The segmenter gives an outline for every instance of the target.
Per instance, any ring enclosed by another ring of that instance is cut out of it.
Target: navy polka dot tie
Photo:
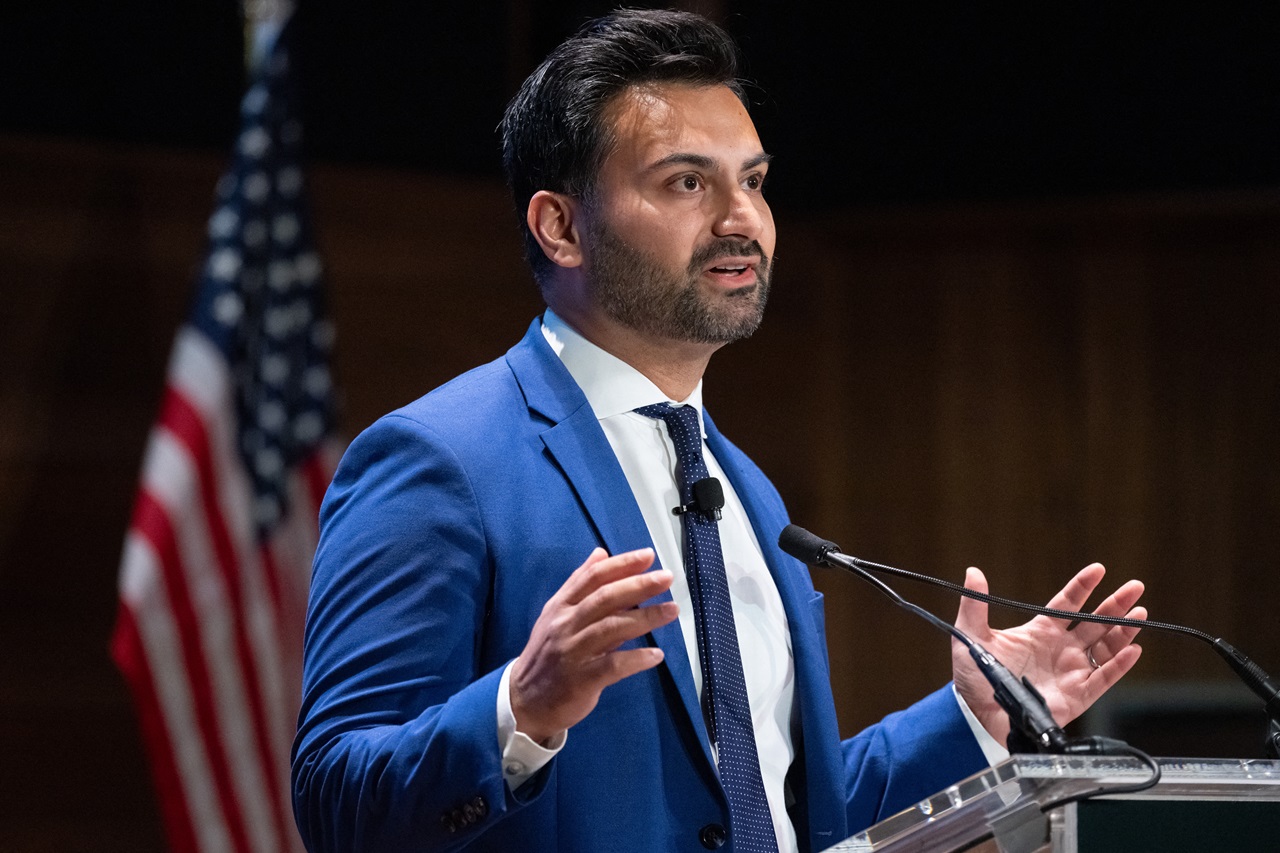
[[[703,681],[702,707],[711,739],[716,745],[720,777],[730,803],[732,847],[740,853],[773,853],[778,850],[772,819],[764,790],[720,538],[715,515],[694,507],[694,484],[710,476],[703,457],[699,413],[695,407],[661,403],[636,409],[636,413],[665,421],[680,465],[677,474],[682,506],[690,508],[681,514],[685,536],[686,572],[691,595]]]

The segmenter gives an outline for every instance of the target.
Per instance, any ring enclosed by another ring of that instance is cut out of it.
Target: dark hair
[[[504,169],[525,238],[526,257],[541,285],[552,267],[524,221],[530,198],[542,189],[583,198],[589,198],[600,167],[613,143],[602,116],[613,99],[630,87],[652,83],[679,83],[691,85],[727,85],[746,103],[743,87],[738,78],[738,50],[728,33],[700,15],[679,11],[630,9],[588,22],[573,36],[558,46],[526,80],[507,108],[501,125]]]

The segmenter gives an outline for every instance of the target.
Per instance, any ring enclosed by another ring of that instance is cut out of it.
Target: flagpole
[[[271,47],[284,24],[289,20],[296,8],[296,0],[242,0],[241,6],[244,23],[244,54],[246,71],[251,75],[258,65],[269,53]]]

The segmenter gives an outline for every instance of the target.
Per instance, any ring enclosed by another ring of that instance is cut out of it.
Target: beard
[[[694,343],[723,344],[749,337],[761,323],[769,289],[770,261],[756,240],[720,238],[695,250],[684,273],[675,275],[645,251],[628,243],[607,225],[596,220],[589,226],[592,266],[589,281],[593,295],[606,315],[627,327],[652,336]],[[700,285],[702,271],[719,257],[759,255],[755,284],[727,292],[704,293]]]

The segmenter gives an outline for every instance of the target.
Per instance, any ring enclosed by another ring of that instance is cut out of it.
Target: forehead
[[[651,84],[625,89],[605,109],[604,118],[610,133],[611,143],[606,162],[619,159],[639,165],[656,162],[674,153],[690,153],[741,162],[762,153],[761,143],[747,110],[732,90],[725,85],[695,86],[676,84]]]

